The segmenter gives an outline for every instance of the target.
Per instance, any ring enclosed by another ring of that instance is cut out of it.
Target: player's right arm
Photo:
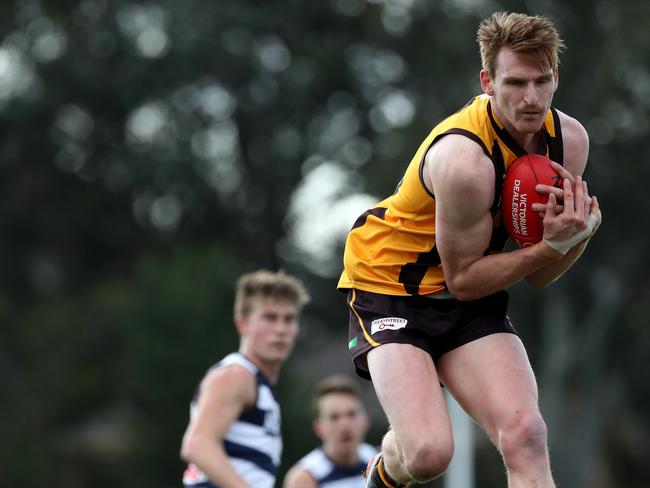
[[[318,488],[318,485],[316,481],[307,470],[298,466],[293,466],[287,473],[283,483],[282,488]]]
[[[243,411],[255,403],[257,392],[255,380],[252,374],[241,366],[234,365],[228,367],[210,370],[201,383],[197,403],[197,408],[182,439],[181,456],[186,462],[194,464],[203,471],[213,484],[225,488],[251,488],[233,468],[223,447],[223,440],[230,427]]]
[[[458,300],[474,300],[510,287],[533,272],[561,258],[558,254],[543,241],[532,246],[505,253],[486,255],[492,233],[492,216],[489,210],[494,200],[495,184],[495,173],[493,163],[483,152],[479,145],[464,136],[456,135],[447,135],[431,147],[425,157],[424,182],[434,195],[436,203],[436,244],[441,260],[448,289]]]

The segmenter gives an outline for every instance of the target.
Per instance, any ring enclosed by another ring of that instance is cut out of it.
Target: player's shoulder
[[[589,139],[588,134],[585,128],[577,119],[557,110],[560,121],[562,132],[564,155],[564,165],[573,175],[582,174],[587,161],[589,149]]]
[[[256,388],[256,379],[254,374],[247,368],[240,364],[233,363],[224,366],[214,367],[207,371],[201,383],[201,393],[223,394],[241,399],[244,403],[253,403],[257,395]]]
[[[452,134],[445,134],[431,146],[427,152],[432,158],[443,158],[451,156],[456,157],[465,157],[476,158],[480,156],[487,157],[482,146],[473,139],[462,134]]]
[[[588,135],[584,126],[575,118],[561,111],[556,109],[558,114],[562,130],[563,138],[566,142],[568,138],[572,142],[577,142],[588,143]]]
[[[429,149],[425,158],[426,171],[430,177],[430,182],[435,194],[435,188],[440,189],[440,185],[447,187],[453,187],[455,191],[471,191],[475,185],[480,184],[495,177],[494,166],[479,144],[464,135],[450,134],[440,139]]]
[[[297,465],[313,473],[316,468],[325,464],[330,464],[329,458],[325,454],[321,447],[317,447],[302,457],[297,463]]]
[[[283,484],[283,488],[317,488],[318,484],[310,472],[300,465],[294,465],[286,474]]]
[[[362,461],[366,462],[376,454],[378,453],[379,449],[375,446],[371,444],[363,442],[359,445],[357,450],[359,456]]]

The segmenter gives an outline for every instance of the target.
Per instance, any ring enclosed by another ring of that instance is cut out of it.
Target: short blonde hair
[[[234,316],[248,317],[252,310],[254,301],[260,298],[271,298],[287,302],[296,305],[299,311],[310,299],[309,294],[301,281],[296,278],[281,271],[274,272],[266,270],[260,270],[242,275],[237,282],[234,306]]]
[[[479,44],[482,64],[483,69],[487,71],[490,76],[494,77],[496,69],[496,59],[500,49],[505,46],[510,47],[514,52],[523,53],[538,54],[551,68],[555,68],[559,63],[559,53],[564,50],[565,45],[552,21],[542,16],[531,16],[519,13],[496,12],[481,22],[477,32],[477,40]]]

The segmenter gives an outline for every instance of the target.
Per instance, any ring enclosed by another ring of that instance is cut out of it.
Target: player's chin
[[[276,345],[269,348],[269,355],[278,360],[284,360],[288,357],[291,352],[292,348],[289,346],[284,346]]]
[[[526,119],[520,121],[517,128],[518,132],[525,134],[532,134],[536,133],[540,131],[543,125],[543,119],[540,123],[538,120],[524,120]]]
[[[272,364],[280,365],[282,364],[288,359],[289,355],[288,353],[284,354],[267,354],[265,357],[265,361],[269,363],[274,363]]]

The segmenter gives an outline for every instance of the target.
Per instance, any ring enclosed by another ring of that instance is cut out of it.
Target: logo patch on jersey
[[[379,331],[386,330],[397,330],[406,327],[408,320],[396,317],[386,317],[380,319],[374,320],[371,324],[371,334],[374,334]]]
[[[358,339],[359,338],[355,337],[351,340],[350,340],[348,345],[349,349],[353,349],[357,344],[358,343]]]
[[[264,412],[264,428],[266,432],[272,435],[276,436],[280,434],[281,419],[278,410],[269,410]]]

